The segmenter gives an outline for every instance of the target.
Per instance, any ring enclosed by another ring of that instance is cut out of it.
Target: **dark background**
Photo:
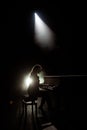
[[[10,1],[9,2],[1,3],[1,8],[0,15],[1,13],[0,27],[1,35],[0,44],[1,74],[2,84],[6,82],[6,87],[8,83],[8,85],[7,89],[13,85],[17,79],[16,77],[21,73],[28,68],[31,68],[34,64],[38,63],[42,65],[48,75],[70,74],[86,74],[87,71],[86,66],[86,50],[84,30],[85,22],[85,6],[84,9],[79,7],[78,3],[64,2],[64,3],[57,1],[31,1],[23,2],[15,1],[15,3],[14,3]],[[46,24],[54,31],[56,38],[55,44],[56,44],[55,48],[51,51],[44,51],[35,44],[34,37],[34,14],[35,10]],[[1,88],[3,89],[3,84]]]
[[[56,1],[54,2],[38,2],[33,1],[31,2],[27,2],[21,3],[23,2],[8,3],[2,4],[1,13],[1,45],[0,49],[1,63],[1,70],[3,75],[10,78],[14,78],[13,74],[14,76],[18,71],[28,67],[30,67],[37,63],[41,64],[48,74],[52,74],[50,75],[57,74],[55,75],[61,74],[65,74],[72,73],[72,15],[73,9],[72,11],[71,5],[68,9],[66,6],[62,7],[63,6],[59,7],[58,3]],[[34,16],[33,16],[35,11],[39,13],[44,22],[53,30],[56,36],[56,40],[55,45],[56,43],[55,49],[51,51],[44,51],[35,44],[34,37]]]
[[[21,2],[15,1],[14,3],[10,1],[1,3],[0,14],[0,50],[0,66],[1,64],[0,71],[1,78],[0,93],[0,102],[5,109],[6,105],[7,102],[13,97],[11,97],[13,93],[12,89],[18,87],[17,84],[20,80],[21,74],[25,72],[29,69],[35,64],[37,63],[41,64],[44,69],[45,70],[47,75],[76,74],[82,74],[86,75],[87,73],[86,52],[86,32],[85,34],[86,28],[86,12],[85,3],[83,6],[81,2],[77,3],[67,2],[61,3],[58,1],[32,1],[34,0],[27,2]],[[86,91],[86,84],[87,78],[71,78],[66,80],[66,77],[63,84],[64,84],[64,98],[66,97],[65,105],[66,104],[70,104],[70,113],[67,114],[69,115],[73,115],[70,120],[74,119],[78,129],[79,122],[78,124],[77,119],[81,123],[83,120],[82,126],[83,128],[83,124],[86,124],[85,121],[84,115],[86,115],[86,98],[87,100]],[[54,32],[56,36],[55,48],[51,51],[44,51],[38,47],[35,43],[34,38],[34,19],[33,14],[35,11],[39,13],[39,15],[42,19]],[[66,88],[67,84],[68,82],[68,88],[67,86]],[[68,94],[69,90],[70,88],[70,94],[69,92]],[[66,110],[69,112],[68,109]],[[68,97],[65,96],[68,95]]]
[[[34,64],[38,63],[42,65],[48,75],[70,74],[85,74],[87,73],[86,64],[87,66],[86,59],[86,51],[85,32],[84,28],[86,27],[85,24],[85,6],[83,10],[83,8],[78,6],[78,3],[65,2],[63,3],[56,1],[37,1],[21,2],[15,1],[15,3],[14,3],[10,1],[9,2],[1,3],[0,19],[0,30],[1,34],[0,43],[0,51],[1,77],[1,81],[2,85],[1,86],[2,90],[6,89],[9,90],[8,88],[12,87],[15,83],[20,73],[28,68],[31,68]],[[55,48],[51,51],[44,51],[35,44],[34,37],[34,18],[33,13],[36,11],[39,15],[46,24],[54,31],[56,38],[55,44],[56,44]],[[3,83],[5,84],[3,88]]]

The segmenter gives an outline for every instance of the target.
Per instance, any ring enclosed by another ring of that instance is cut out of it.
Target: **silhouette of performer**
[[[31,85],[30,85],[28,89],[29,99],[33,100],[37,99],[39,92],[39,77],[37,75],[42,69],[42,67],[38,64],[37,64],[34,66],[33,67],[31,71],[30,76],[31,77],[33,81]]]

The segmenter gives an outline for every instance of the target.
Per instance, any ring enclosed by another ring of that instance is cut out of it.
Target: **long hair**
[[[30,72],[30,76],[31,76],[38,73],[42,70],[42,66],[39,64],[35,64],[32,68]]]
[[[37,99],[38,92],[39,94],[39,88],[38,87],[39,83],[38,85],[39,81],[38,83],[37,73],[39,73],[42,69],[41,65],[37,64],[33,66],[31,70],[30,75],[32,78],[36,78],[34,79],[35,81],[33,82],[35,82],[32,87],[32,85],[31,84],[28,90],[28,92],[30,96],[30,97],[33,101],[36,97]]]

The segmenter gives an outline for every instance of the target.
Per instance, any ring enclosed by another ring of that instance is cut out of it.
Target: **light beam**
[[[30,85],[33,81],[31,77],[28,76],[30,75],[26,76],[24,80],[25,88],[28,89]]]
[[[54,35],[54,34],[52,30],[41,20],[39,16],[35,13],[35,41],[38,45],[39,46],[44,49],[53,49],[54,45],[54,40],[55,42],[54,38],[55,40]]]

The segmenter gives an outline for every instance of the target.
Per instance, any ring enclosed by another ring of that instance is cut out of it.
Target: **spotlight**
[[[28,88],[30,85],[30,83],[31,85],[33,81],[31,77],[27,76],[25,78],[25,82],[24,80],[26,89],[28,89]]]
[[[55,42],[54,38],[55,40],[54,35],[53,31],[42,21],[42,20],[38,15],[37,13],[34,13],[35,21],[35,41],[40,47],[44,49],[48,48],[49,49],[53,49],[54,45],[54,40]]]

